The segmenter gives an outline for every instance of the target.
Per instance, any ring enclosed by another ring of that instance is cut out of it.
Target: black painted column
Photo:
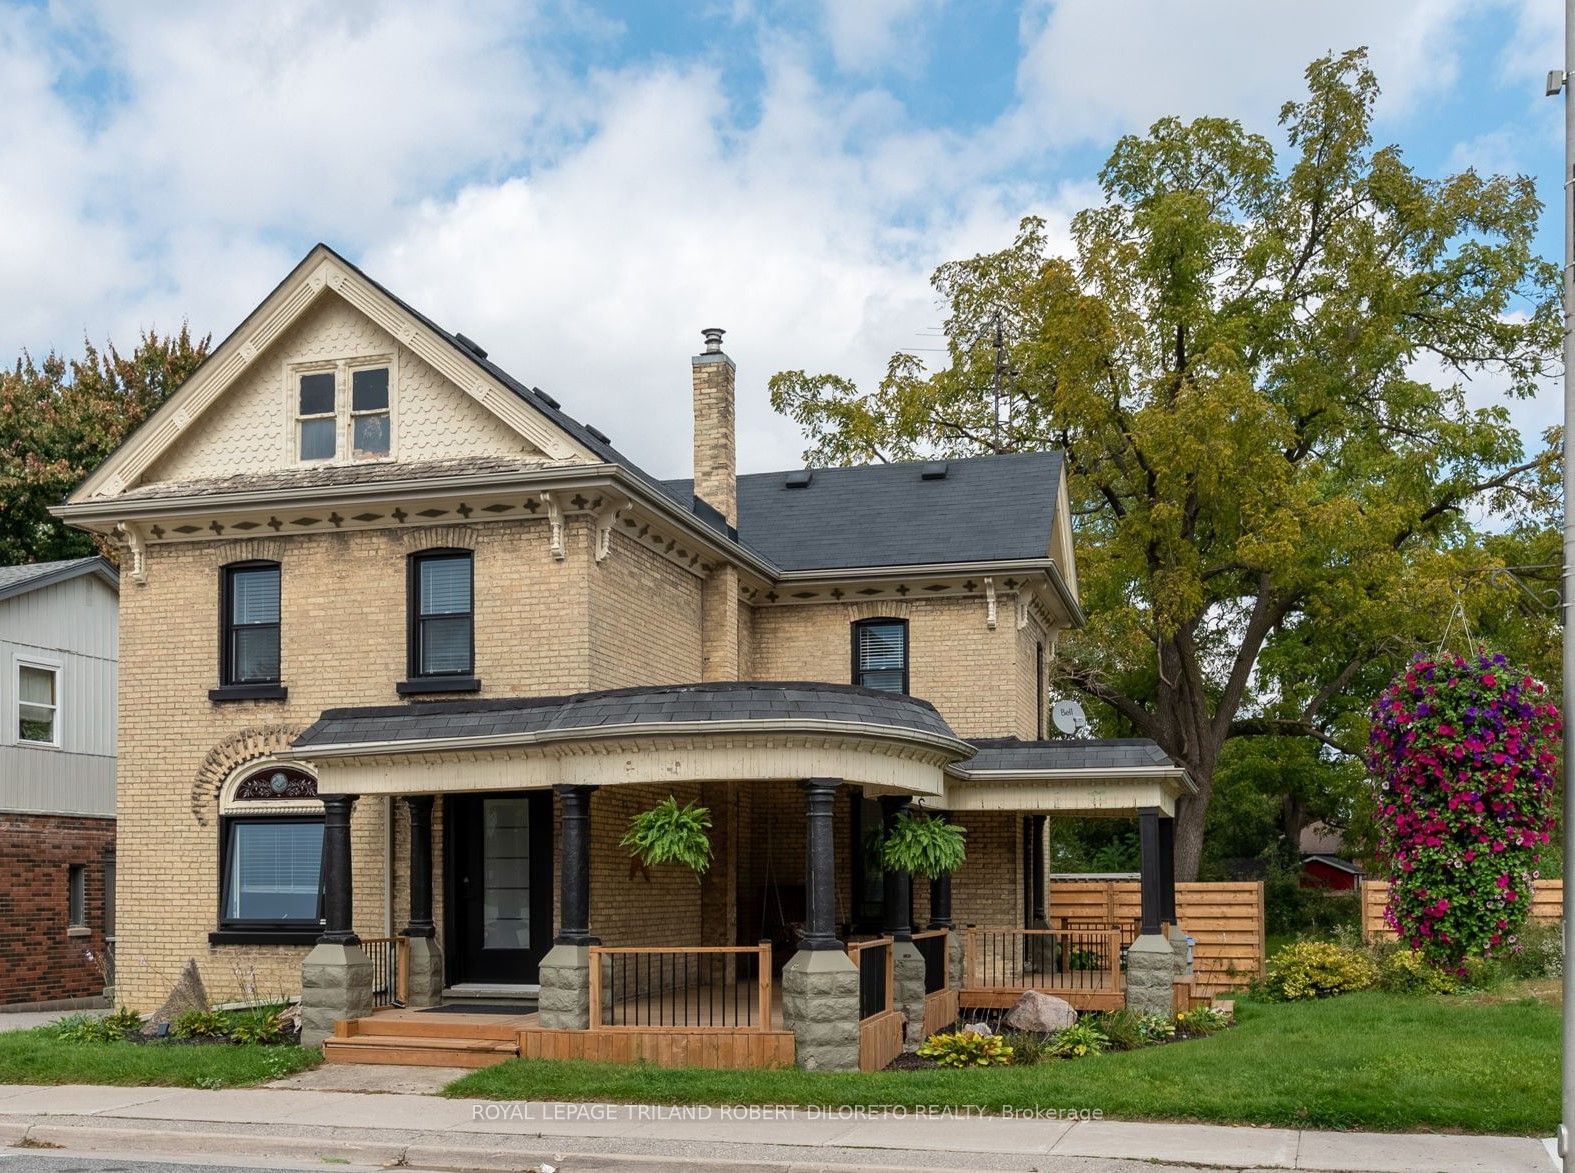
[[[835,865],[834,810],[836,792],[843,782],[834,778],[805,779],[801,784],[805,793],[806,815],[806,932],[799,945],[804,950],[840,950],[843,946],[836,936],[835,919]]]
[[[600,944],[599,940],[591,935],[589,925],[590,883],[589,844],[590,802],[594,787],[561,785],[553,787],[561,802],[560,871],[561,890],[560,903],[560,929],[554,944],[582,946]]]
[[[352,861],[350,827],[351,814],[358,795],[330,794],[322,796],[324,823],[322,854],[322,874],[324,889],[324,931],[318,941],[328,944],[359,945],[359,939],[353,930]]]
[[[428,795],[406,797],[405,801],[409,814],[409,922],[401,934],[408,937],[435,937],[432,891],[432,818],[435,797]]]
[[[1138,813],[1141,860],[1141,917],[1140,934],[1145,935],[1158,934],[1163,916],[1163,899],[1162,890],[1160,812],[1158,808],[1141,808]]]
[[[952,873],[944,873],[930,879],[930,915],[927,928],[932,930],[952,928]],[[946,821],[950,818],[945,812],[939,812],[932,816]]]
[[[1174,928],[1177,924],[1174,856],[1175,820],[1169,817],[1160,817],[1158,821],[1160,876],[1160,919]]]
[[[884,932],[897,941],[912,941],[912,910],[911,873],[885,868],[883,877]],[[888,837],[895,828],[899,815],[911,801],[907,795],[881,796],[879,801],[883,817],[883,834]]]

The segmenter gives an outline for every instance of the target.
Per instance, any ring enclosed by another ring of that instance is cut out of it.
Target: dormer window
[[[387,360],[372,361],[343,361],[331,367],[295,371],[295,442],[298,461],[305,463],[344,460],[377,460],[389,458],[392,450],[391,363]]]

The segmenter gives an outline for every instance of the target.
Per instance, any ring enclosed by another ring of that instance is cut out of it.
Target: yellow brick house
[[[122,544],[117,992],[143,1011],[155,1007],[189,958],[218,995],[302,998],[305,1038],[337,1058],[482,1063],[520,1054],[868,1069],[968,1006],[1003,1006],[1033,987],[1088,1005],[1168,1007],[1187,979],[1171,879],[1171,817],[1191,781],[1150,742],[1047,739],[1047,687],[1058,634],[1081,622],[1063,463],[1055,453],[740,475],[735,469],[734,366],[714,328],[691,360],[695,477],[662,482],[633,465],[605,434],[499,368],[475,342],[440,328],[325,246],[317,246],[57,514]],[[1143,913],[1137,924],[1046,922],[1045,820],[1060,813],[1137,818],[1144,847]],[[701,879],[678,867],[641,867],[619,843],[632,816],[670,795],[709,809],[714,863]],[[927,881],[881,870],[869,844],[910,804],[961,824],[968,856],[956,874]]]

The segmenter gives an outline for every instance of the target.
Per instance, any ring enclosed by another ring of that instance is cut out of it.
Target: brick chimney
[[[730,528],[737,525],[735,400],[735,364],[722,349],[723,329],[713,327],[702,330],[705,341],[704,351],[691,359],[694,400],[694,493],[722,514]]]

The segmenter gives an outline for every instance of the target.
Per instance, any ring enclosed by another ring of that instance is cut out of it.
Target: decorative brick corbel
[[[983,581],[987,606],[986,613],[986,623],[989,630],[996,630],[998,623],[998,611],[996,593],[992,577],[985,577]]]
[[[117,523],[115,529],[127,553],[128,561],[126,572],[131,581],[139,585],[146,585],[146,551],[145,542],[140,532],[133,523]]]
[[[566,556],[564,542],[564,519],[561,507],[553,493],[545,490],[541,495],[541,500],[547,506],[550,531],[550,550],[554,560],[563,561]]]
[[[606,559],[610,553],[612,533],[622,510],[627,507],[628,501],[624,499],[609,499],[593,514],[595,529],[595,539],[594,558],[596,563],[600,563]]]

